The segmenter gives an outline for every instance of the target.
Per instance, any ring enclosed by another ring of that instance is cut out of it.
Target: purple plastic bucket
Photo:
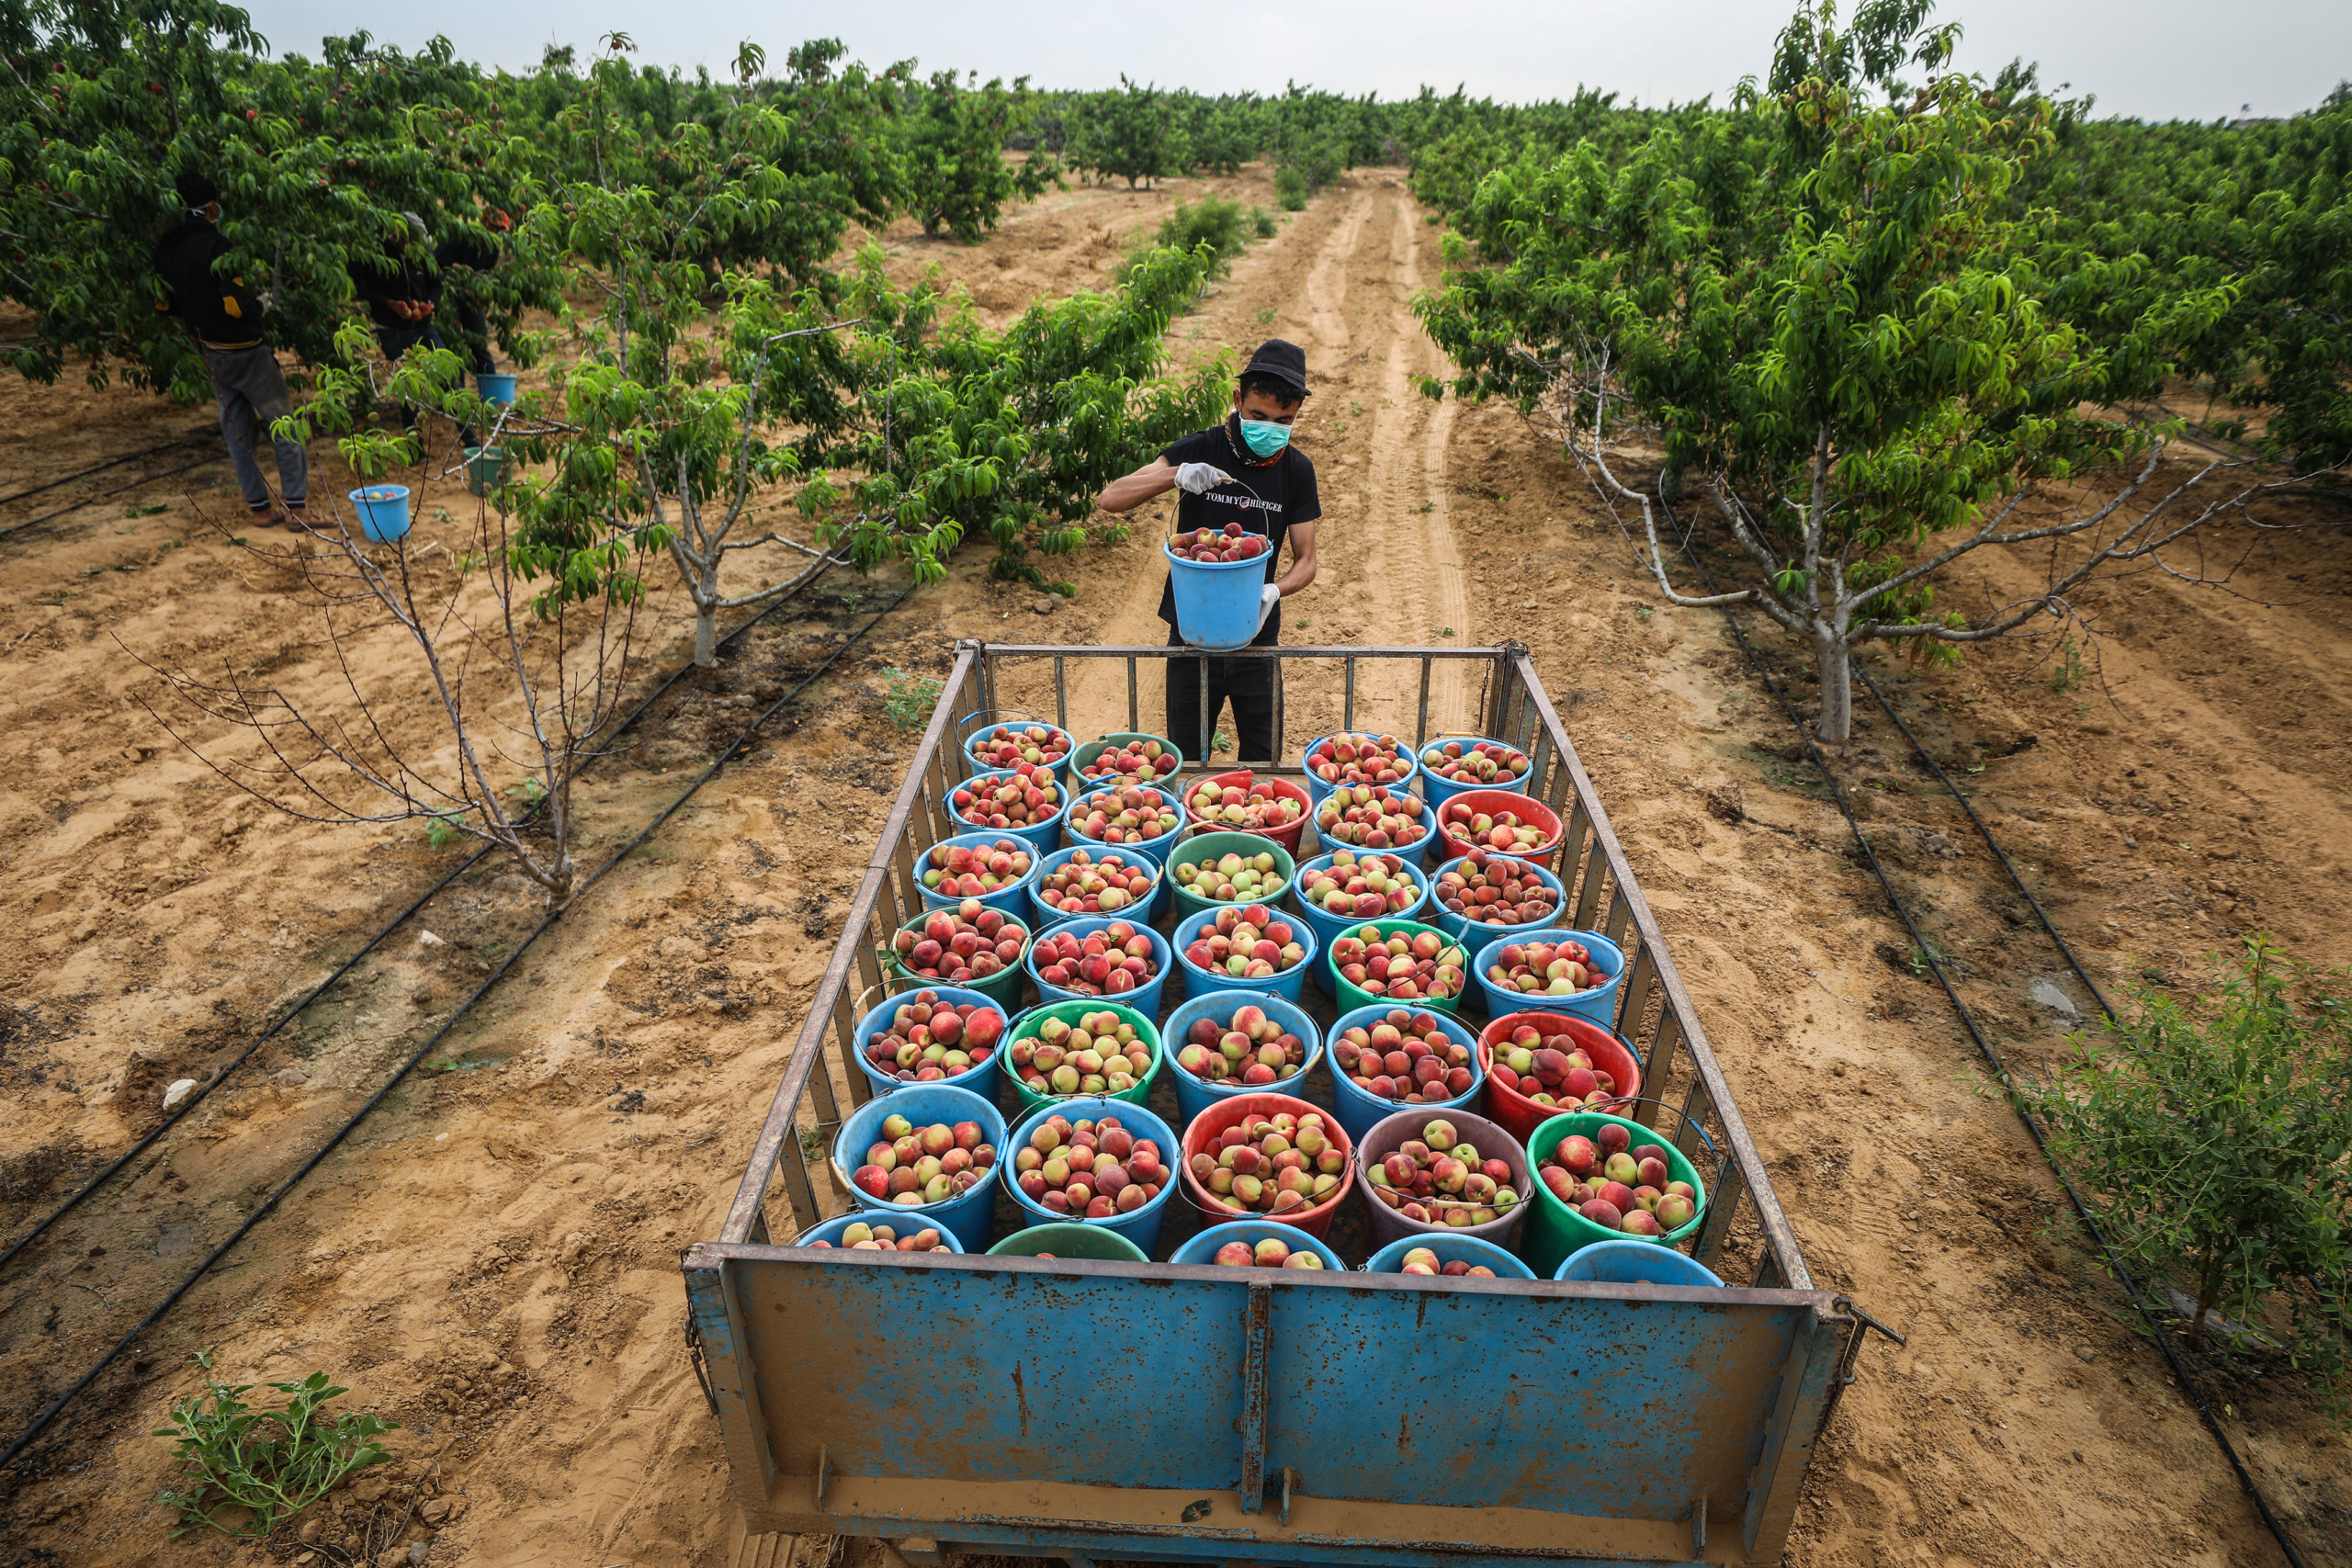
[[[1369,1235],[1376,1247],[1405,1237],[1434,1235],[1479,1238],[1505,1247],[1512,1246],[1531,1201],[1532,1167],[1524,1148],[1498,1123],[1463,1110],[1424,1106],[1410,1108],[1381,1119],[1358,1142],[1354,1156],[1359,1170],[1358,1189],[1363,1192],[1369,1214]],[[1511,1187],[1521,1201],[1508,1213],[1484,1224],[1462,1226],[1412,1221],[1380,1199],[1369,1183],[1370,1169],[1408,1140],[1418,1138],[1429,1122],[1442,1119],[1453,1124],[1461,1141],[1475,1146],[1482,1158],[1500,1158],[1512,1168]]]

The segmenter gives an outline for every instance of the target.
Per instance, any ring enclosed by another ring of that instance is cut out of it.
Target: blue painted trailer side
[[[757,1529],[926,1536],[1038,1551],[1270,1562],[1464,1562],[1603,1555],[1635,1562],[1741,1561],[1804,1461],[1786,1439],[1814,1430],[1844,1323],[1827,1292],[1447,1280],[968,1257],[873,1255],[709,1243],[688,1256],[696,1312],[730,1314],[704,1337],[737,1365],[714,1385],[741,1387],[746,1407],[789,1415],[763,1424],[763,1453],[734,1454],[741,1427],[721,1416],[747,1516]],[[1720,1526],[1712,1551],[1694,1545],[1709,1516]]]

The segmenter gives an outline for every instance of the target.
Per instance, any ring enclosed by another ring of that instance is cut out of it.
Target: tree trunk
[[[1850,660],[1845,647],[1825,635],[1816,637],[1816,644],[1820,709],[1816,728],[1817,738],[1826,744],[1841,745],[1849,739],[1851,724],[1851,689]]]
[[[696,573],[688,585],[696,608],[694,662],[696,667],[708,669],[715,666],[718,641],[717,616],[719,601],[717,581],[718,551],[714,547],[709,563],[696,562]]]

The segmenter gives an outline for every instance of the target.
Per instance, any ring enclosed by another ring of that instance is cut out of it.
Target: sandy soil
[[[2276,1552],[2153,1349],[2141,1339],[1937,991],[1911,972],[1902,934],[1781,718],[1712,613],[1667,609],[1577,472],[1511,412],[1421,400],[1410,378],[1440,368],[1407,307],[1439,275],[1435,239],[1393,171],[1364,170],[1251,250],[1170,335],[1180,356],[1287,334],[1306,344],[1319,389],[1299,435],[1323,479],[1322,578],[1286,612],[1294,642],[1527,641],[1657,908],[1817,1277],[1910,1336],[1899,1353],[1874,1343],[1816,1461],[1790,1557],[1804,1564],[2269,1563]],[[56,1428],[0,1498],[0,1561],[112,1564],[260,1561],[259,1549],[166,1540],[164,1444],[144,1436],[196,1382],[186,1357],[205,1345],[236,1382],[331,1370],[358,1404],[401,1421],[396,1464],[334,1499],[330,1539],[432,1538],[435,1562],[724,1564],[734,1551],[723,1459],[683,1350],[677,1252],[717,1228],[908,746],[881,718],[885,669],[944,670],[954,637],[1159,642],[1150,517],[1132,542],[1076,559],[1077,599],[1043,616],[1035,595],[987,582],[977,547],[947,583],[917,596],[528,953],[435,1058],[458,1067],[413,1077]],[[236,505],[219,465],[0,545],[0,641],[9,663],[0,775],[0,1216],[11,1235],[150,1123],[169,1078],[204,1076],[458,858],[406,829],[336,829],[291,822],[226,789],[132,701],[147,660],[232,659],[304,694],[329,693],[315,618],[195,515]],[[2347,578],[2338,533],[2262,536],[2228,593],[2146,576],[2099,592],[2097,682],[2053,692],[2048,647],[2003,648],[1946,675],[1888,674],[1896,702],[1957,771],[2103,986],[2150,971],[2183,982],[2240,930],[2269,929],[2311,958],[2346,960]],[[43,1241],[0,1287],[0,1426],[10,1430],[134,1318],[155,1281],[204,1254],[506,953],[537,912],[532,894],[488,863],[425,912],[439,946],[406,940],[368,962],[348,995],[280,1036],[139,1167],[129,1196]],[[2007,1050],[2049,1051],[2064,1021],[2027,988],[2064,971],[1958,814],[1874,716],[1839,762],[1902,886]],[[592,847],[620,840],[746,718],[870,615],[895,584],[829,583],[788,627],[668,702],[585,800]],[[1101,278],[1126,232],[1202,183],[1149,193],[1080,190],[1047,198],[972,249],[891,236],[894,267],[942,266],[992,317]],[[2244,1372],[2216,1385],[2227,1424],[2313,1562],[2352,1562],[2352,1464],[2289,1387]],[[6,384],[14,491],[201,423],[151,399]],[[1288,694],[1293,742],[1337,722],[1337,672],[1301,672]],[[673,667],[686,623],[670,597],[654,605],[652,667]],[[1080,687],[1072,723],[1125,723],[1125,690]],[[388,638],[363,649],[375,693],[414,679]],[[1363,713],[1408,723],[1413,693],[1366,689]],[[2025,569],[1993,567],[1963,592],[2013,597]],[[395,733],[427,754],[439,743],[428,716],[400,716]],[[1272,205],[1266,180],[1213,182]]]

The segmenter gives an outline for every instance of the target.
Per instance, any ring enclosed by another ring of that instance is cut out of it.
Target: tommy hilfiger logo
[[[1213,491],[1205,493],[1204,499],[1242,509],[1256,509],[1280,513],[1283,508],[1281,503],[1246,495],[1231,495]]]

